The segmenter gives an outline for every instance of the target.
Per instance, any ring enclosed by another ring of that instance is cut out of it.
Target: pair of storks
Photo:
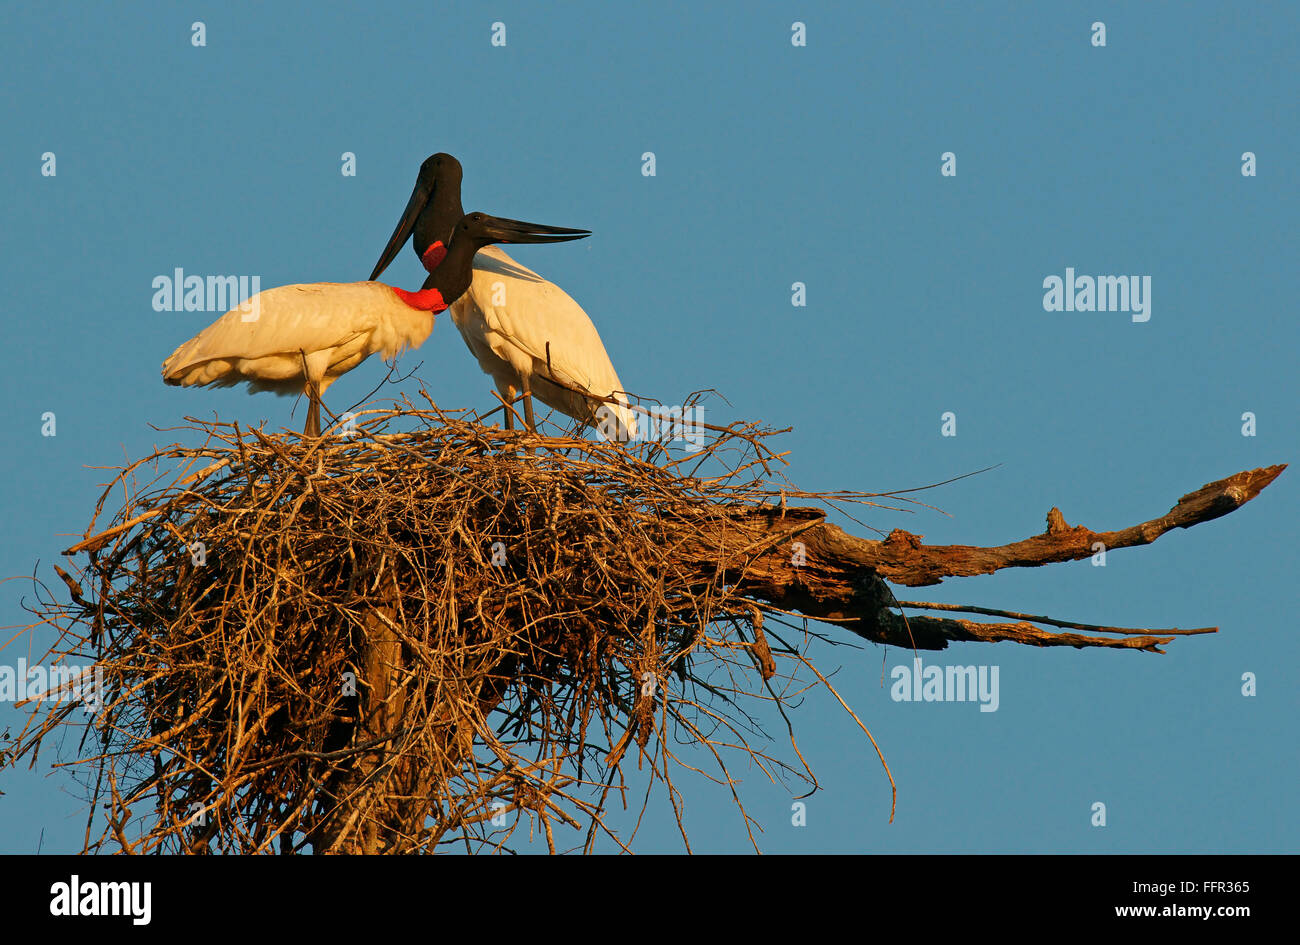
[[[375,353],[390,360],[407,348],[418,347],[431,333],[435,314],[450,307],[452,319],[484,371],[492,377],[505,402],[506,428],[512,427],[512,403],[522,394],[526,425],[535,430],[532,397],[619,440],[635,435],[636,425],[618,377],[591,319],[564,291],[513,260],[494,243],[556,243],[587,237],[590,231],[534,224],[478,213],[465,214],[461,204],[462,165],[450,154],[438,153],[423,162],[412,195],[368,282],[289,285],[260,292],[182,345],[161,366],[166,384],[188,386],[249,384],[251,390],[309,396],[306,435],[320,434],[320,397],[333,381]],[[376,282],[409,237],[429,274],[420,290],[412,292]]]

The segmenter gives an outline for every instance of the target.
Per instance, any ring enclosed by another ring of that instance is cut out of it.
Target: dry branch
[[[1045,533],[1014,543],[990,548],[962,545],[924,546],[918,536],[896,529],[882,543],[849,536],[831,525],[825,526],[827,534],[819,539],[829,552],[860,567],[868,568],[891,582],[911,586],[938,584],[945,577],[983,575],[1008,567],[1027,567],[1088,558],[1100,547],[1111,550],[1148,544],[1175,528],[1188,528],[1228,514],[1253,499],[1287,467],[1283,464],[1239,473],[1208,484],[1182,498],[1163,516],[1117,531],[1095,532],[1083,526],[1067,526],[1055,507],[1049,514],[1049,528]]]
[[[1099,551],[1149,544],[1173,528],[1187,528],[1225,515],[1254,498],[1287,467],[1279,465],[1238,473],[1183,496],[1166,515],[1122,530],[1101,532],[1066,524],[1057,508],[1050,510],[1047,532],[1016,543],[993,547],[923,544],[921,537],[896,528],[882,541],[861,538],[825,521],[821,509],[791,507],[778,516],[769,509],[747,510],[750,517],[766,526],[771,552],[752,564],[739,580],[743,591],[775,606],[839,624],[860,636],[878,642],[922,649],[944,649],[949,642],[1015,642],[1027,645],[1124,648],[1161,652],[1159,646],[1182,634],[1214,632],[1215,628],[1155,631],[1118,640],[1092,635],[1053,633],[1034,626],[1028,620],[1103,632],[1132,633],[1118,628],[1087,625],[975,607],[941,608],[1021,617],[1016,623],[991,624],[967,620],[915,617],[906,620],[890,609],[898,604],[882,579],[909,586],[938,584],[944,577],[986,574],[1010,567],[1032,567],[1090,557]],[[802,554],[795,554],[795,542],[800,543]]]

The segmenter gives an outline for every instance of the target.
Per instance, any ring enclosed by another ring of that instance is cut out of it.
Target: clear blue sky
[[[152,279],[173,272],[260,275],[263,284],[364,280],[391,230],[424,156],[445,149],[464,162],[466,208],[596,231],[580,245],[520,248],[517,257],[570,291],[594,318],[627,388],[673,403],[700,387],[723,392],[708,419],[760,418],[791,432],[792,478],[807,489],[889,489],[921,485],[999,463],[997,470],[925,494],[949,515],[874,513],[871,525],[920,532],[927,541],[998,544],[1039,532],[1053,504],[1074,524],[1116,529],[1163,513],[1182,494],[1235,471],[1300,458],[1296,408],[1297,8],[1294,4],[1097,3],[935,4],[533,4],[450,3],[9,5],[0,51],[6,106],[0,169],[5,345],[0,576],[43,575],[86,524],[107,466],[146,454],[185,413],[301,428],[288,398],[163,387],[159,362],[215,314],[154,312]],[[790,792],[747,770],[742,787],[768,851],[1294,851],[1297,847],[1297,469],[1240,512],[1108,559],[958,581],[905,594],[1128,626],[1222,626],[1221,634],[1178,641],[1163,655],[964,644],[925,660],[999,667],[1000,707],[891,701],[888,672],[911,654],[877,647],[812,651],[885,750],[900,788],[896,823],[876,754],[831,698],[814,694],[796,715],[801,746],[825,788],[807,801],[807,827],[790,826]],[[79,788],[44,756],[37,774],[0,778],[0,851],[77,850],[84,821]],[[1152,277],[1151,320],[1137,325],[1124,313],[1043,311],[1043,278],[1066,271]],[[489,383],[446,318],[408,360],[444,407],[489,405]],[[724,790],[682,777],[696,850],[746,850],[745,832]],[[336,408],[363,396],[384,373],[374,360],[330,389]],[[680,849],[662,804],[641,828],[640,850]],[[0,584],[2,623],[22,625],[23,581]],[[423,273],[406,249],[385,278],[413,289]],[[10,643],[0,664],[43,652],[43,637]],[[1090,827],[1091,804],[1107,804],[1108,826]],[[807,283],[807,307],[791,307],[792,282]],[[957,414],[957,437],[941,437],[942,412]],[[793,21],[807,23],[807,47],[790,44]],[[956,153],[957,177],[940,176],[941,154]],[[193,21],[206,23],[206,48],[190,45]],[[1256,153],[1258,176],[1241,175],[1242,152]],[[492,22],[506,23],[506,47],[490,45]],[[58,176],[41,176],[42,153],[55,152]],[[57,437],[40,435],[45,411],[57,414]],[[1258,696],[1241,696],[1245,672],[1258,674]],[[1240,435],[1245,411],[1257,415],[1258,436]],[[356,154],[356,177],[339,173],[343,152]],[[641,175],[644,151],[656,153],[657,176]],[[1106,23],[1106,47],[1090,43],[1096,20]],[[0,730],[19,716],[0,705]],[[767,719],[779,754],[781,722]]]

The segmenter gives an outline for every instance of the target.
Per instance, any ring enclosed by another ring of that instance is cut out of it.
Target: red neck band
[[[430,245],[424,252],[420,258],[427,272],[432,272],[444,259],[447,253],[447,250],[443,242],[439,240]]]
[[[434,313],[444,311],[448,306],[439,290],[432,288],[412,292],[396,287],[390,287],[405,304],[414,309]]]

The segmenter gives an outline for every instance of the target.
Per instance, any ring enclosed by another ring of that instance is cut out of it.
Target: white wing
[[[429,334],[433,321],[430,314],[409,308],[388,285],[375,282],[286,285],[262,291],[239,308],[232,309],[179,348],[161,366],[167,384],[228,386],[247,381],[252,389],[291,393],[301,390],[304,358],[310,375],[327,383],[376,351],[393,358],[403,347],[419,345]]]
[[[488,246],[476,254],[471,287],[452,308],[453,317],[483,369],[501,383],[503,374],[532,374],[534,393],[545,403],[577,419],[594,423],[599,405],[545,381],[552,377],[568,386],[626,403],[622,384],[590,317],[564,290],[515,261],[497,246]],[[635,430],[635,419],[628,409],[610,405],[625,427]]]

